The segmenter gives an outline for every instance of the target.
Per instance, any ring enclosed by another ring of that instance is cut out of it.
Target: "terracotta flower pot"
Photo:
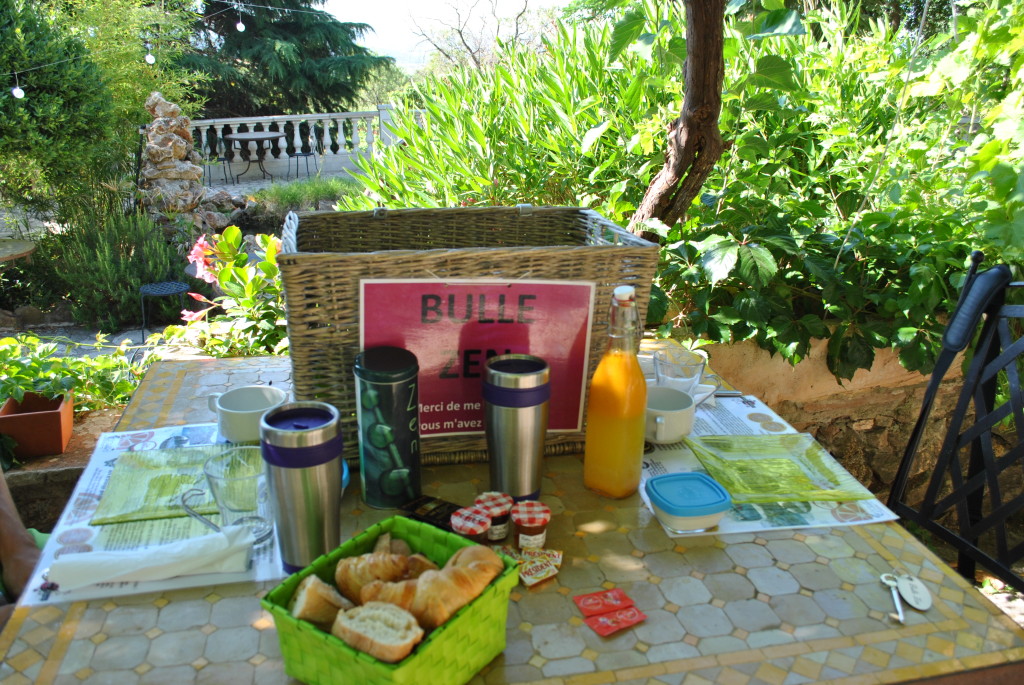
[[[9,397],[0,408],[0,434],[10,435],[17,443],[14,453],[18,459],[61,454],[67,446],[73,430],[73,397],[71,392],[64,396],[52,399],[33,393],[26,393],[20,403]]]

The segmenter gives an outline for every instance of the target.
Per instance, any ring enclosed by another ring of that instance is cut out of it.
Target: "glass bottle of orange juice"
[[[584,459],[584,486],[606,497],[621,498],[631,495],[637,490],[640,479],[644,446],[646,383],[637,358],[640,328],[634,288],[630,286],[620,286],[614,289],[611,303],[608,348],[598,365],[591,382],[588,404]]]

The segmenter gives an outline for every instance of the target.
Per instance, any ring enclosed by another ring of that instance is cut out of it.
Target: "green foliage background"
[[[1024,177],[1020,174],[1024,127],[1024,5],[1006,0],[985,0],[962,7],[956,25],[918,45],[916,32],[894,30],[886,21],[863,19],[854,6],[838,2],[801,16],[779,0],[733,1],[727,8],[726,69],[721,128],[730,146],[683,225],[650,227],[662,236],[662,260],[648,321],[714,342],[750,339],[796,363],[807,355],[813,338],[827,338],[829,367],[840,380],[872,364],[875,348],[895,347],[907,369],[929,371],[946,315],[953,307],[970,250],[980,247],[992,258],[1021,264],[1024,247]],[[617,22],[560,27],[539,52],[507,45],[495,69],[457,72],[418,85],[423,111],[397,111],[395,133],[406,145],[385,148],[378,159],[362,166],[370,196],[345,198],[342,208],[534,203],[591,206],[617,221],[626,222],[662,161],[664,126],[681,111],[685,29],[680,4],[647,1],[619,15]]]
[[[0,201],[31,207],[42,207],[51,204],[50,194],[74,185],[74,180],[91,167],[110,163],[112,159],[105,148],[112,130],[114,114],[110,101],[100,84],[101,73],[82,42],[66,33],[56,22],[55,16],[39,14],[34,3],[23,0],[0,0],[0,62],[3,81],[0,85]],[[16,100],[11,91],[17,83],[25,90],[25,98]]]
[[[392,58],[374,55],[357,42],[370,27],[364,24],[339,21],[329,13],[317,9],[325,0],[263,0],[258,3],[241,3],[232,9],[223,2],[201,2],[201,13],[192,29],[194,49],[180,56],[179,63],[185,69],[207,75],[210,79],[199,88],[206,103],[201,116],[205,118],[343,111],[357,100],[360,88],[377,68],[392,63]],[[241,21],[245,27],[245,32],[238,32],[235,25]]]
[[[144,0],[39,0],[0,0],[0,133],[0,202],[40,210],[58,210],[66,200],[73,204],[96,183],[111,183],[130,173],[139,139],[137,127],[150,120],[143,105],[151,90],[160,90],[174,102],[196,101],[192,87],[202,78],[173,65],[173,59],[187,47],[189,11],[184,3],[168,2],[161,7]],[[24,99],[15,99],[10,92],[16,81],[14,71],[26,95]],[[145,62],[146,39],[157,61],[152,65]]]

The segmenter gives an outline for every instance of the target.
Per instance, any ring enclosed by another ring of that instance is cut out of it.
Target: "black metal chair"
[[[300,159],[305,159],[306,177],[310,177],[309,165],[310,159],[312,159],[315,172],[319,175],[319,168],[317,159],[320,145],[318,138],[319,127],[310,125],[309,129],[303,139],[302,145],[298,147],[289,155],[286,179],[290,178],[291,164],[293,159],[295,163],[295,178],[299,179],[299,163]],[[302,124],[296,123],[296,127]]]
[[[143,343],[145,341],[148,318],[146,305],[145,301],[147,297],[165,297],[178,295],[181,308],[185,308],[184,294],[188,292],[190,288],[188,284],[178,281],[163,281],[151,283],[141,285],[139,289],[140,295],[140,304],[142,316],[142,327],[141,331]]]
[[[203,174],[204,184],[211,187],[213,186],[213,168],[218,166],[221,168],[225,185],[236,183],[236,179],[232,173],[231,164],[231,160],[222,138],[216,137],[203,159]]]
[[[924,396],[921,412],[912,432],[890,492],[888,506],[905,521],[914,523],[931,536],[956,548],[959,572],[973,583],[977,565],[1019,590],[1024,590],[1021,563],[1024,558],[1024,541],[1013,534],[1014,527],[1024,523],[1024,443],[1017,431],[1024,429],[1024,394],[1021,383],[1021,370],[1024,365],[1024,305],[1007,304],[1007,295],[1019,293],[1024,283],[1011,281],[1011,270],[1003,264],[978,273],[977,269],[984,256],[975,251],[965,285],[943,337],[941,350]],[[976,340],[958,399],[933,469],[924,464],[915,468],[916,456],[939,386],[958,354]],[[926,485],[922,501],[910,503],[906,496],[912,483],[918,493]]]

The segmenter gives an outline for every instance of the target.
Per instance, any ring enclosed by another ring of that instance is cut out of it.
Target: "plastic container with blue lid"
[[[652,477],[646,481],[645,491],[660,522],[671,531],[677,533],[705,532],[717,526],[724,514],[732,505],[731,495],[715,480],[705,473],[673,473]]]

